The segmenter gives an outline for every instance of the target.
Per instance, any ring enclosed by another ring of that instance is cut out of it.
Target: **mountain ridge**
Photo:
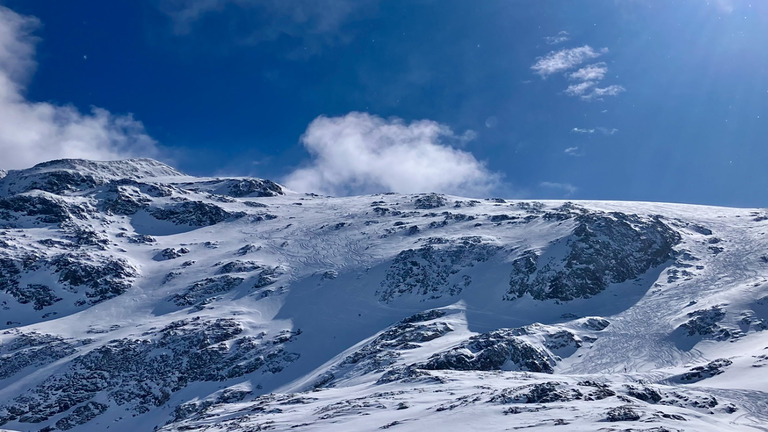
[[[467,198],[438,194],[386,194],[335,198],[292,192],[269,180],[242,178],[195,178],[161,168],[155,171],[180,175],[124,177],[119,162],[98,173],[99,163],[55,161],[0,181],[0,344],[0,426],[16,430],[205,430],[300,429],[307,430],[399,428],[406,431],[431,426],[496,430],[520,423],[545,431],[559,420],[578,430],[591,430],[607,423],[638,430],[761,430],[768,386],[759,371],[768,348],[768,268],[766,211],[676,204],[599,201],[535,201]],[[488,424],[474,422],[473,409],[488,413]],[[51,182],[49,173],[74,173]],[[139,160],[151,172],[155,163]],[[25,186],[7,187],[22,178]]]

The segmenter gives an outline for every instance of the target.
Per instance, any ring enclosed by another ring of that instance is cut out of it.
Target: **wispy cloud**
[[[570,156],[581,156],[582,154],[578,146],[572,146],[574,147],[569,147],[564,150],[564,153]]]
[[[601,88],[595,86],[599,83],[595,81],[585,81],[579,83],[570,85],[566,88],[565,93],[570,96],[578,96],[585,100],[600,100],[605,97],[610,96],[616,96],[625,91],[624,87],[620,85],[613,85]]]
[[[602,100],[606,97],[616,96],[625,91],[624,87],[617,84],[600,87],[600,83],[606,77],[608,70],[607,64],[603,62],[580,66],[584,63],[608,53],[608,48],[602,48],[597,50],[587,45],[579,47],[552,51],[543,57],[539,58],[530,68],[543,79],[558,73],[564,73],[568,80],[577,82],[569,84],[564,91],[566,95],[580,98],[585,101]]]
[[[571,80],[588,81],[598,81],[602,80],[605,76],[608,70],[605,63],[598,63],[586,66],[568,75]]]
[[[533,71],[543,77],[569,70],[587,61],[598,57],[608,52],[607,48],[596,50],[588,45],[585,45],[580,47],[549,52],[546,56],[539,58],[531,68]]]
[[[599,127],[596,129],[602,133],[602,134],[607,135],[613,135],[618,132],[619,132],[619,129],[615,128],[611,128]]]
[[[589,92],[590,89],[595,86],[596,82],[592,81],[586,81],[578,83],[569,85],[566,89],[564,93],[570,96],[583,96],[590,93]]]
[[[551,190],[559,193],[564,195],[565,197],[573,195],[578,189],[577,187],[568,183],[549,182],[545,181],[540,183],[539,186],[542,188]]]
[[[544,39],[547,44],[554,45],[566,42],[570,39],[570,34],[566,31],[561,31],[556,34],[557,35],[552,36],[548,36],[544,38]]]
[[[159,0],[159,9],[168,15],[172,20],[174,34],[181,35],[193,33],[195,28],[207,19],[224,17],[230,22],[225,28],[232,40],[244,44],[256,44],[277,40],[282,37],[287,36],[300,42],[301,51],[288,53],[289,57],[309,56],[320,52],[323,46],[343,43],[349,40],[350,36],[345,30],[345,26],[356,19],[375,11],[378,0],[336,0],[332,2],[309,0],[170,0]]]
[[[582,99],[588,100],[601,99],[607,96],[616,96],[622,93],[626,90],[623,86],[619,85],[611,85],[606,87],[600,88],[596,87],[592,89],[588,94],[581,95]]]
[[[729,14],[733,13],[734,9],[734,4],[733,0],[715,0],[714,4],[716,5],[720,12],[724,13]]]
[[[299,191],[317,192],[335,195],[344,195],[390,191],[410,193],[430,191],[480,196],[489,193],[500,181],[500,175],[490,171],[470,153],[456,148],[451,144],[461,144],[475,137],[473,133],[457,135],[447,126],[428,120],[416,121],[408,124],[398,118],[386,119],[365,113],[353,112],[341,117],[318,117],[308,127],[301,141],[312,156],[310,163],[288,175],[284,181],[287,186]]]
[[[159,153],[156,142],[147,135],[142,124],[129,115],[114,115],[103,109],[93,108],[90,113],[81,113],[74,107],[27,100],[25,86],[31,78],[36,66],[34,58],[36,38],[32,34],[40,22],[34,17],[22,16],[7,8],[0,6],[0,156],[0,168],[11,169],[24,168],[43,161],[58,158],[115,159],[131,156],[155,156]]]
[[[582,134],[593,134],[597,132],[608,136],[613,135],[619,131],[619,129],[615,128],[595,127],[597,128],[583,128],[575,127],[571,129],[571,133]]]

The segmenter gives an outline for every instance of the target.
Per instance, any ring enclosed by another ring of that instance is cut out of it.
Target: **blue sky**
[[[197,0],[95,1],[5,0],[0,17],[0,168],[21,168],[52,157],[156,157],[194,175],[253,175],[283,182],[294,188],[340,195],[394,190],[403,192],[436,191],[484,197],[645,200],[740,206],[768,206],[768,54],[768,2],[729,0],[504,0],[476,2],[447,0],[258,0]]]

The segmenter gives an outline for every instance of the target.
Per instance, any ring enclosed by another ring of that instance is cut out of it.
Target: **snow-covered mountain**
[[[768,211],[637,202],[570,202],[464,198],[434,194],[407,195],[391,194],[340,198],[294,193],[271,181],[248,178],[194,178],[151,159],[106,162],[61,160],[0,174],[0,428],[21,431],[89,431],[422,430],[433,426],[445,430],[691,431],[768,430],[768,275]]]

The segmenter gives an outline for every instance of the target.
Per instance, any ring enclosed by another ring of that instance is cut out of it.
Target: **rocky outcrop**
[[[317,388],[331,386],[335,381],[336,377],[347,376],[360,376],[368,373],[383,372],[400,358],[402,352],[418,348],[424,343],[441,337],[454,330],[452,326],[438,319],[446,314],[439,310],[433,310],[409,317],[392,326],[359,349],[348,355],[316,380],[313,387]]]
[[[730,331],[717,324],[725,318],[726,314],[725,310],[719,306],[714,306],[707,309],[702,309],[691,312],[686,315],[690,318],[678,327],[678,330],[688,336],[702,336],[709,337],[720,340],[728,339],[732,336]]]
[[[725,368],[733,364],[732,360],[722,358],[721,359],[717,359],[710,362],[705,365],[692,367],[689,371],[684,373],[675,378],[679,380],[679,381],[692,383],[700,381],[723,373]]]
[[[288,352],[284,346],[296,337],[296,333],[287,332],[277,334],[270,338],[263,334],[256,336],[242,336],[244,328],[232,319],[202,320],[198,318],[175,322],[156,332],[146,335],[146,339],[118,339],[76,358],[66,373],[53,376],[37,386],[13,399],[12,403],[0,407],[0,426],[10,421],[25,423],[40,423],[62,413],[68,414],[56,423],[57,428],[67,429],[86,422],[106,411],[106,406],[102,402],[109,401],[138,415],[167,402],[171,394],[196,381],[220,381],[260,370],[264,373],[277,373],[298,358],[298,354]]]
[[[170,300],[178,306],[189,306],[197,304],[199,305],[207,302],[215,296],[229,291],[243,282],[243,278],[226,275],[223,276],[208,278],[194,283],[183,292],[179,294],[174,295]]]
[[[178,225],[186,225],[198,227],[213,225],[224,221],[231,218],[239,218],[246,215],[242,212],[229,212],[216,205],[199,201],[189,201],[176,204],[172,206],[164,208],[151,209],[150,214],[157,219],[162,220],[166,220]]]
[[[80,287],[85,288],[85,298],[80,302],[87,302],[91,304],[95,304],[122,294],[130,288],[134,279],[138,276],[138,270],[122,258],[118,258],[80,254],[62,254],[50,259],[49,264],[58,275],[58,282],[75,291]]]
[[[226,195],[234,197],[270,197],[284,194],[284,193],[280,185],[268,180],[256,179],[233,179],[226,182]]]
[[[0,380],[8,378],[29,367],[37,368],[75,353],[77,344],[65,340],[57,336],[32,332],[33,333],[20,333],[8,343],[0,344]]]
[[[502,329],[495,331],[475,336],[448,351],[435,354],[426,363],[419,365],[420,368],[430,370],[475,370],[479,371],[502,370],[519,370],[535,372],[553,373],[553,368],[556,363],[555,357],[544,349],[533,345],[520,337],[521,332],[513,329]]]
[[[401,252],[395,257],[377,291],[377,295],[382,302],[391,302],[396,298],[407,294],[411,294],[430,299],[457,295],[471,284],[471,277],[461,271],[488,260],[502,248],[480,237],[462,237],[457,239],[436,239],[428,244],[417,249],[408,249]]]
[[[414,200],[414,207],[418,209],[432,209],[442,207],[447,205],[448,203],[447,199],[444,196],[434,193],[419,196],[419,197]]]
[[[680,235],[656,217],[647,219],[634,215],[615,213],[607,214],[590,213],[576,216],[577,224],[571,235],[556,241],[544,254],[528,250],[512,263],[512,272],[510,276],[509,290],[505,298],[511,300],[527,295],[539,300],[569,301],[578,298],[588,298],[605,290],[609,284],[623,282],[637,277],[650,269],[670,260],[674,254],[673,248],[680,240]],[[564,255],[557,254],[557,250],[565,250]]]
[[[4,258],[0,252],[0,281],[6,292],[14,297],[21,304],[33,303],[35,310],[41,310],[61,300],[61,289],[82,295],[75,301],[75,305],[96,304],[121,294],[129,289],[139,273],[127,260],[85,252],[55,254],[49,258],[40,252],[27,251],[23,253],[9,254]],[[25,275],[41,271],[49,272],[59,282],[53,286],[36,283],[24,284],[20,282]]]

